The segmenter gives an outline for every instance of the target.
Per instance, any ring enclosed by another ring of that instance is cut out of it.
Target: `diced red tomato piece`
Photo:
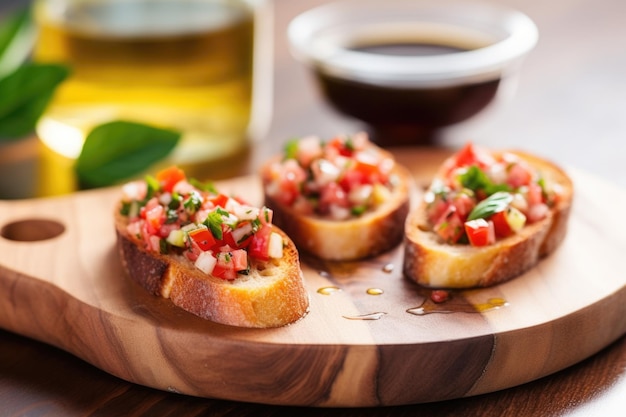
[[[469,221],[465,223],[465,231],[469,241],[472,246],[484,246],[493,244],[496,240],[494,223],[481,218]]]
[[[349,207],[348,195],[342,188],[339,184],[335,183],[329,183],[322,191],[320,196],[318,208],[321,213],[326,213],[331,205],[335,205],[339,207]]]
[[[165,211],[162,205],[157,205],[145,211],[145,218],[148,225],[149,226],[148,230],[151,235],[157,234],[158,231],[165,222],[166,218]]]
[[[434,231],[445,241],[449,243],[455,243],[460,239],[463,234],[463,222],[457,212],[455,207],[450,204],[446,210],[434,226]]]
[[[543,203],[543,191],[540,185],[536,183],[528,183],[527,188],[526,199],[530,207],[537,204]]]
[[[223,194],[219,194],[210,201],[217,207],[220,207],[224,208],[229,199],[229,197]]]
[[[250,257],[262,260],[269,260],[269,245],[270,237],[272,230],[272,228],[269,224],[264,225],[254,234],[248,247],[248,253]]]
[[[237,276],[237,270],[235,269],[231,254],[227,252],[221,252],[216,254],[217,261],[211,274],[215,277],[230,280],[234,280]]]
[[[533,223],[541,220],[545,218],[548,214],[550,210],[546,204],[542,203],[531,205],[528,210],[527,217],[529,223]]]
[[[191,239],[193,244],[197,245],[197,247],[203,251],[211,250],[216,243],[216,239],[208,229],[202,228],[191,230],[188,234]]]
[[[446,301],[449,299],[450,295],[449,291],[445,290],[432,290],[430,296],[431,300],[436,303],[441,303]]]
[[[455,207],[458,214],[464,222],[467,218],[467,217],[472,210],[476,204],[475,200],[469,195],[463,192],[461,192],[454,196],[452,203]]]
[[[506,215],[506,210],[495,213],[495,214],[490,217],[490,219],[493,222],[496,236],[499,237],[507,237],[513,234],[513,231],[510,225]]]
[[[351,156],[353,152],[354,151],[347,146],[346,145],[346,140],[341,137],[336,137],[334,138],[328,142],[327,147],[330,148],[334,148],[338,151],[340,155],[345,156]]]
[[[518,188],[522,186],[530,184],[532,178],[532,174],[528,166],[518,162],[509,166],[507,172],[507,184],[514,188]]]
[[[172,192],[173,188],[180,181],[186,179],[186,176],[184,171],[176,166],[172,166],[162,170],[156,174],[156,178],[160,184],[163,190],[167,192]]]
[[[492,156],[488,153],[474,146],[472,142],[468,142],[460,151],[458,151],[455,157],[456,167],[461,167],[475,165],[479,166],[480,168],[484,168],[493,164],[494,160]]]

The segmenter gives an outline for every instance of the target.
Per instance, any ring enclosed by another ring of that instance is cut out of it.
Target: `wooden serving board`
[[[490,392],[528,382],[567,367],[590,356],[626,333],[626,274],[624,266],[626,219],[615,207],[626,207],[626,192],[580,171],[570,170],[576,189],[568,236],[557,252],[517,279],[492,288],[454,292],[450,301],[436,305],[428,300],[428,293],[401,275],[402,248],[363,262],[332,264],[301,258],[311,301],[310,313],[297,323],[283,328],[263,330],[230,327],[202,320],[172,305],[171,301],[150,296],[124,275],[116,252],[112,210],[120,191],[114,188],[49,199],[0,202],[0,327],[59,347],[109,373],[138,384],[183,394],[259,403],[313,406],[382,406],[437,401]],[[412,169],[418,186],[424,186],[447,152],[423,149],[398,152],[399,161]],[[252,202],[261,203],[260,183],[254,176],[219,183],[220,188],[247,194]]]

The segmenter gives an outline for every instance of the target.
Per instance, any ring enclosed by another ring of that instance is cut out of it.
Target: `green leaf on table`
[[[146,170],[152,164],[166,157],[175,147],[181,136],[179,132],[127,121],[114,121],[95,127],[88,135],[83,146],[81,153],[77,159],[74,168],[81,187],[90,188],[108,186],[129,178]]]
[[[34,64],[30,63],[22,66],[4,78],[0,78],[0,140],[13,140],[18,139],[32,132],[39,118],[47,106],[56,88],[69,74],[69,69],[63,65],[49,64]]]
[[[26,61],[33,48],[36,37],[36,29],[31,16],[31,12],[29,8],[17,10],[9,15],[0,23],[0,77],[9,74]]]

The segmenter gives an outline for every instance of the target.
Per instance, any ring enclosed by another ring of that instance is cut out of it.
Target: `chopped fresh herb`
[[[170,208],[166,209],[166,222],[167,224],[171,224],[177,222],[178,218],[178,213],[176,209],[173,209]]]
[[[284,159],[296,159],[298,148],[298,139],[296,138],[297,139],[292,139],[286,142],[285,146],[284,147]]]
[[[191,213],[195,213],[201,207],[202,203],[202,197],[199,193],[195,191],[191,191],[189,195],[187,200],[183,203],[184,207],[187,211]]]
[[[167,254],[169,250],[169,245],[165,239],[160,239],[159,242],[159,249],[161,254]]]
[[[511,191],[511,188],[505,184],[494,184],[484,171],[477,166],[473,165],[468,168],[466,172],[460,175],[459,180],[462,185],[466,188],[473,191],[483,190],[488,196],[500,191]]]
[[[192,178],[190,180],[189,178],[189,183],[198,189],[202,191],[206,191],[216,195],[219,194],[218,190],[217,190],[212,182],[202,182],[196,179]]]
[[[361,206],[356,206],[351,209],[351,213],[356,216],[360,216],[361,215],[366,211],[367,207],[364,205],[359,205]]]
[[[153,197],[152,196],[160,190],[160,185],[157,179],[150,175],[145,176],[145,180],[147,184],[147,197],[145,198],[149,199]]]
[[[128,216],[130,212],[131,204],[130,202],[123,202],[121,207],[120,210],[120,214],[124,216]]]
[[[513,195],[508,192],[501,191],[493,194],[478,203],[470,213],[467,219],[469,221],[481,218],[485,219],[494,214],[505,210],[513,200]]]
[[[352,137],[347,137],[345,143],[345,147],[348,151],[353,152],[355,149],[355,147]]]
[[[207,218],[203,223],[208,227],[214,237],[220,241],[223,237],[223,233],[222,229],[223,219],[221,214],[217,210],[210,213]]]
[[[181,205],[182,200],[182,196],[178,193],[174,191],[171,195],[171,200],[169,204],[168,203],[168,208],[173,210],[177,210]]]

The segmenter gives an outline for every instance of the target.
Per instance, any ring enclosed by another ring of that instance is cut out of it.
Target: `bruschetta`
[[[551,161],[523,152],[496,152],[468,144],[445,161],[436,175],[421,204],[407,216],[403,270],[406,276],[424,286],[438,288],[465,288],[490,286],[512,279],[536,265],[540,259],[554,252],[565,237],[573,195],[573,185],[567,174]]]
[[[170,167],[159,172],[156,176],[128,183],[122,187],[121,198],[115,212],[115,224],[122,263],[129,276],[153,295],[170,299],[174,304],[202,318],[232,326],[261,328],[282,326],[296,321],[307,313],[309,300],[304,284],[297,249],[287,235],[272,223],[272,211],[266,207],[254,207],[237,198],[220,192],[210,185],[202,184],[187,178],[185,172],[176,167]]]
[[[374,145],[365,133],[358,133],[351,136],[337,136],[327,141],[314,136],[291,140],[286,145],[283,153],[268,161],[261,169],[261,175],[266,205],[274,210],[274,220],[294,241],[299,250],[325,260],[354,260],[370,257],[386,251],[401,243],[404,232],[404,223],[409,207],[410,173],[396,162],[390,153]]]

